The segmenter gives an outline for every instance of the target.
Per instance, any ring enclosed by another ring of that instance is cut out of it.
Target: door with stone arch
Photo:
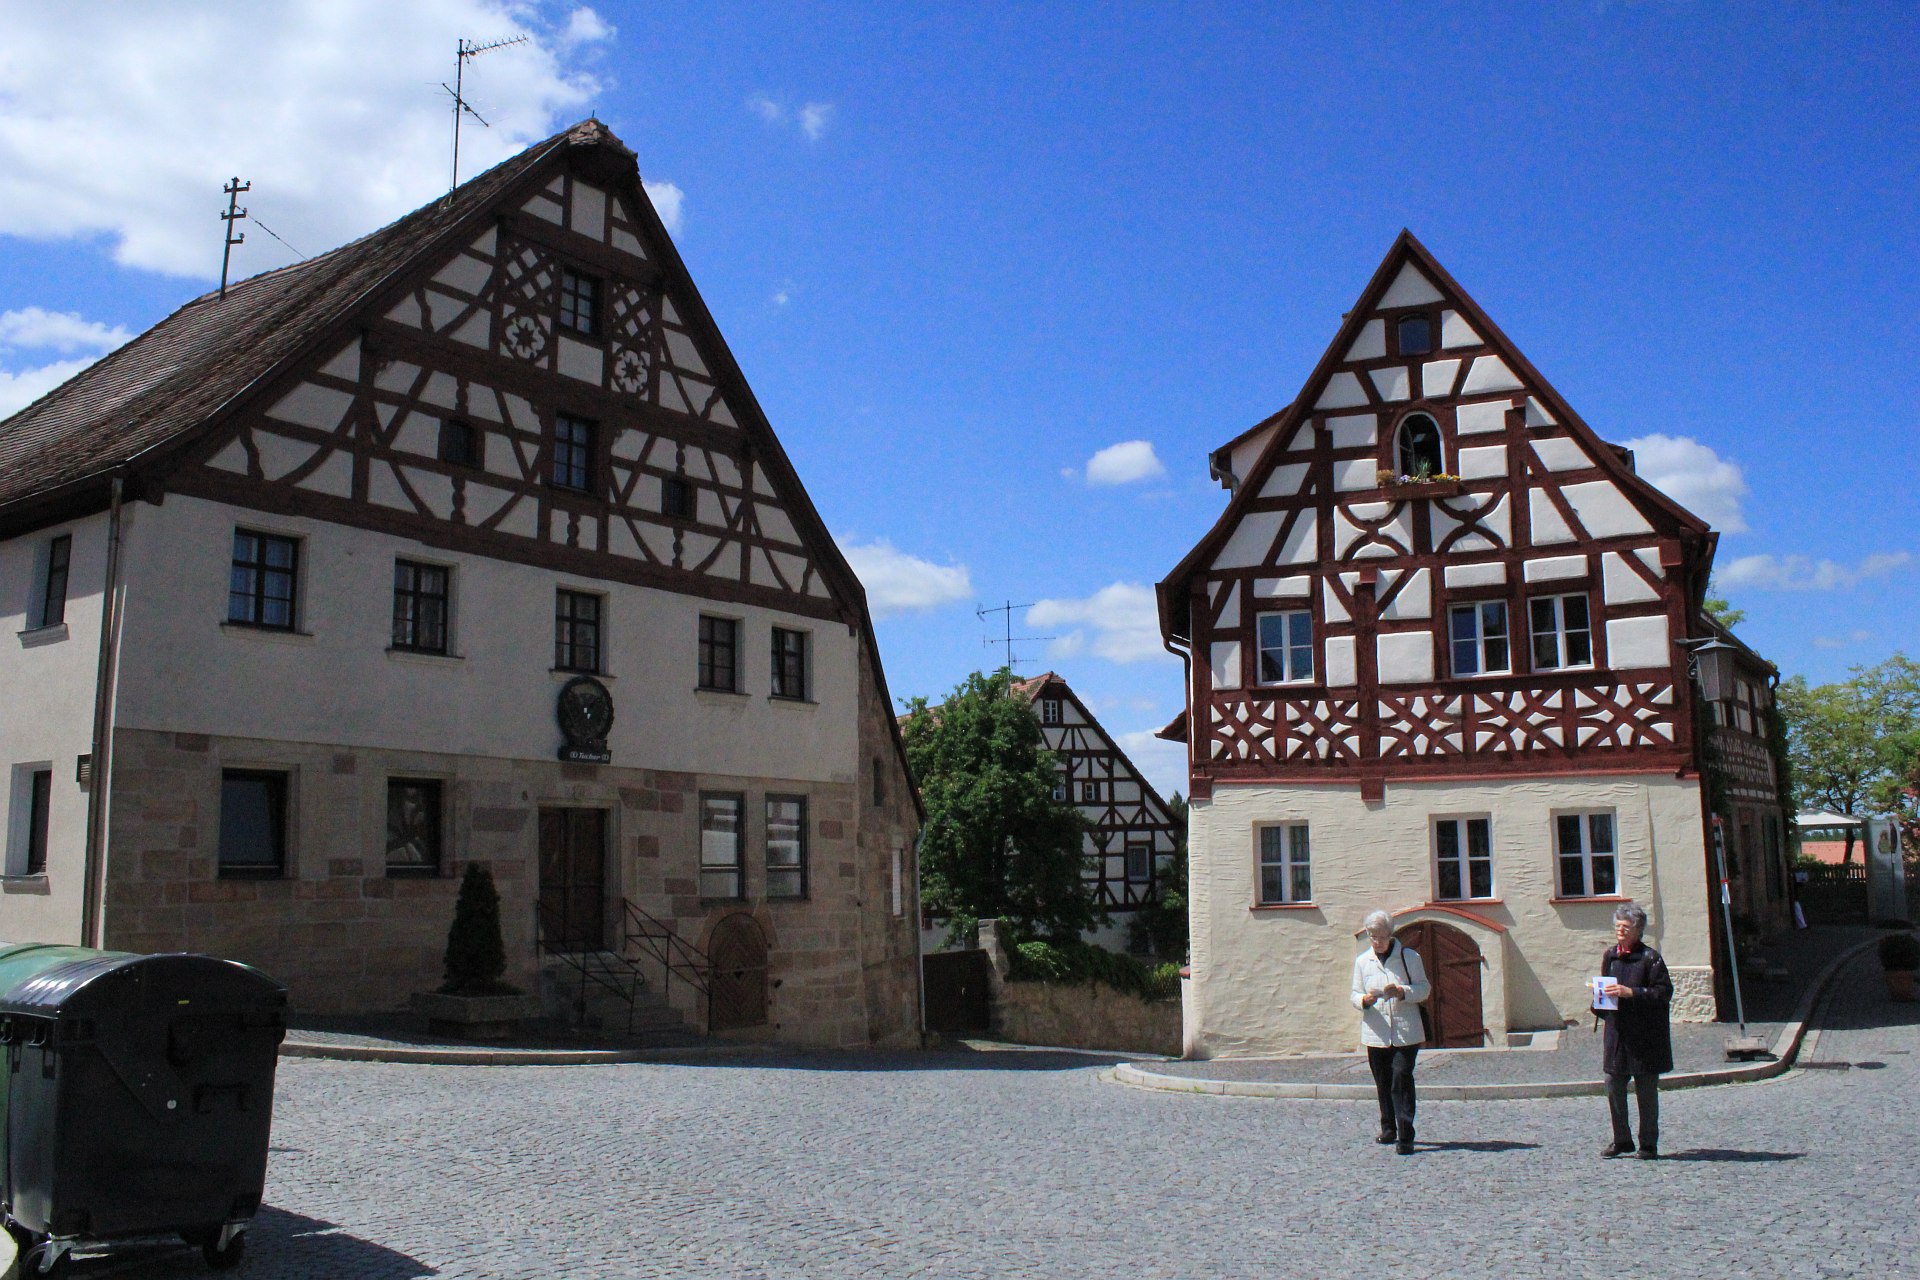
[[[1426,1005],[1430,1021],[1427,1048],[1475,1048],[1484,1046],[1486,1037],[1482,1008],[1481,975],[1484,963],[1477,944],[1465,931],[1437,921],[1427,920],[1404,925],[1396,935],[1400,941],[1420,955],[1431,989]]]
[[[735,913],[717,922],[708,940],[707,950],[711,966],[709,1024],[713,1031],[764,1025],[768,1017],[768,941],[759,923],[748,913]]]

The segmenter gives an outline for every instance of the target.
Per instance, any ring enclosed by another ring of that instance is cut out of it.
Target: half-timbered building
[[[1709,806],[1733,794],[1759,833],[1778,830],[1773,762],[1750,720],[1771,668],[1743,649],[1733,702],[1707,707],[1689,677],[1691,642],[1721,638],[1701,612],[1716,537],[1705,523],[1637,476],[1629,451],[1602,441],[1411,234],[1401,235],[1291,405],[1214,452],[1211,467],[1233,493],[1216,525],[1158,587],[1163,633],[1188,659],[1187,713],[1172,734],[1189,744],[1191,965],[1187,1012],[1188,1053],[1204,1056],[1350,1048],[1357,1035],[1345,988],[1360,918],[1371,907],[1390,909],[1436,979],[1430,1010],[1442,1045],[1502,1044],[1506,1033],[1558,1028],[1588,1008],[1587,986],[1621,900],[1643,903],[1677,982],[1676,1017],[1709,1020],[1716,1012],[1718,889],[1710,877]],[[1743,854],[1757,927],[1785,919],[1784,883],[1774,892],[1771,834],[1755,834]],[[1736,741],[1705,751],[1717,717],[1730,720]]]
[[[255,963],[289,982],[300,1009],[384,1010],[436,985],[459,870],[484,863],[500,888],[513,982],[534,982],[536,954],[671,959],[670,995],[693,1023],[821,1044],[903,1043],[917,1034],[916,810],[862,588],[837,550],[642,188],[633,154],[598,121],[584,121],[381,230],[325,255],[205,295],[0,426],[0,617],[12,639],[0,653],[0,760],[10,771],[0,937],[216,953]]]
[[[1176,829],[1164,801],[1061,675],[1050,672],[1013,684],[1013,694],[1028,701],[1038,719],[1046,748],[1055,758],[1059,772],[1054,798],[1073,805],[1087,821],[1084,874],[1096,906],[1107,914],[1108,923],[1093,930],[1088,940],[1116,949],[1126,947],[1133,913],[1155,900],[1158,891],[1157,872],[1170,864],[1175,852]]]

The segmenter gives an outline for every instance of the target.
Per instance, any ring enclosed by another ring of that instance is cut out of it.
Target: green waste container
[[[4,1148],[0,1150],[0,1203],[6,1227],[22,1247],[22,1276],[59,1274],[79,1243],[172,1231],[202,1248],[208,1262],[219,1270],[236,1264],[263,1190],[278,1047],[285,1034],[286,988],[249,966],[200,955],[137,955],[72,947],[0,947],[0,1040],[5,1056]]]

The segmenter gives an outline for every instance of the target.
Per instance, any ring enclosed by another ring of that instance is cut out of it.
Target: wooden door
[[[707,949],[712,968],[710,984],[710,1026],[713,1031],[763,1025],[767,1020],[768,995],[767,974],[768,942],[758,923],[748,914],[729,915],[715,925]]]
[[[543,942],[548,949],[566,952],[584,952],[606,950],[606,813],[597,809],[545,809],[540,809],[539,884],[539,907]]]
[[[1435,921],[1422,921],[1403,927],[1397,935],[1401,943],[1420,954],[1431,988],[1426,1006],[1429,1017],[1428,1047],[1439,1048],[1483,1047],[1486,1035],[1482,1016],[1481,987],[1482,958],[1475,943],[1463,930]]]

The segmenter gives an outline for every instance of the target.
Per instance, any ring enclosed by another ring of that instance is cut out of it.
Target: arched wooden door
[[[1482,1012],[1481,985],[1482,957],[1473,939],[1461,929],[1432,920],[1408,924],[1396,934],[1402,944],[1419,953],[1432,989],[1426,1005],[1430,1020],[1428,1048],[1482,1048],[1486,1035]]]
[[[713,1031],[763,1025],[767,1022],[768,992],[768,944],[765,934],[752,916],[742,913],[727,916],[716,924],[707,944],[712,968],[710,983],[710,1026]]]

